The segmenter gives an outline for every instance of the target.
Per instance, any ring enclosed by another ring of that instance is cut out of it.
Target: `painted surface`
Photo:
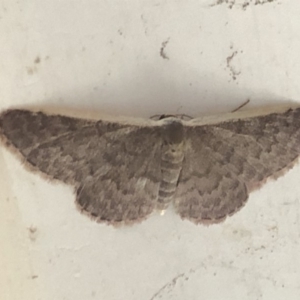
[[[300,100],[300,20],[300,4],[298,0],[249,1],[244,0],[134,1],[32,1],[28,3],[11,0],[3,0],[0,9],[0,108],[23,106],[47,106],[89,110],[143,117],[166,113],[170,114],[179,113],[195,116],[231,111],[250,98],[249,108]],[[271,182],[251,195],[246,207],[220,225],[205,227],[183,221],[170,210],[163,216],[155,214],[143,223],[131,227],[117,228],[97,224],[76,211],[72,191],[68,186],[48,182],[36,175],[27,172],[13,155],[1,148],[0,153],[0,299],[8,300],[127,299],[247,299],[300,299],[300,207],[299,165],[275,182]]]

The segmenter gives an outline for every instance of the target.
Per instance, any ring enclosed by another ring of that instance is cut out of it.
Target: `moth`
[[[0,136],[5,145],[16,153],[31,170],[41,172],[49,178],[63,182],[74,187],[76,195],[76,203],[80,211],[88,215],[97,221],[115,225],[139,222],[147,217],[155,210],[165,210],[171,204],[180,216],[197,224],[207,224],[218,223],[235,213],[245,205],[250,192],[258,188],[270,178],[276,178],[292,167],[297,161],[300,153],[300,108],[293,108],[256,113],[238,112],[215,117],[186,120],[165,114],[161,120],[133,119],[87,119],[61,115],[51,115],[41,112],[20,109],[8,110],[0,115]]]

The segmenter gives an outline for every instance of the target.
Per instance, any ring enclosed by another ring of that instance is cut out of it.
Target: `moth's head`
[[[175,117],[171,116],[165,118],[162,126],[164,140],[167,144],[174,145],[182,143],[184,136],[184,128],[182,123],[180,119],[179,119]]]
[[[161,120],[169,118],[177,118],[177,116],[175,115],[168,114],[164,114],[159,116],[158,115],[158,120]]]
[[[154,115],[150,118],[153,120],[156,120],[157,121],[169,118],[175,118],[183,120],[190,120],[194,118],[190,116],[185,114],[163,114],[161,115]]]

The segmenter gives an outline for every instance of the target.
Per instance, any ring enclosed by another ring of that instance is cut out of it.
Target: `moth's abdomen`
[[[157,209],[162,210],[166,209],[168,205],[172,200],[176,189],[178,180],[182,166],[182,162],[184,157],[182,149],[182,144],[178,144],[176,145],[168,145],[163,147],[163,151],[161,161],[161,169],[162,179],[160,184],[159,191]]]

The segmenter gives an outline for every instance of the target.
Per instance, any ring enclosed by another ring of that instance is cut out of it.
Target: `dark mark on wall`
[[[169,42],[169,39],[171,38],[169,38],[163,42],[161,47],[160,50],[160,56],[164,59],[170,60],[168,59],[170,58],[166,55],[165,50],[166,47]]]

